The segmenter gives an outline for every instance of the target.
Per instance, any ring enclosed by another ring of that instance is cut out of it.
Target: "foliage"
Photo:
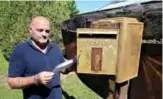
[[[10,1],[2,2],[1,0],[0,5],[0,14],[1,12],[0,19],[0,48],[7,59],[9,59],[9,57],[14,47],[21,42],[27,39],[28,37],[28,26],[30,22],[32,17],[37,16],[44,16],[50,19],[53,24],[52,27],[52,36],[51,40],[59,44],[61,48],[63,48],[61,32],[60,27],[62,22],[65,20],[78,13],[76,8],[75,1],[20,1]],[[71,8],[70,6],[71,4]]]
[[[75,8],[77,8],[76,5],[75,1],[70,1],[68,4],[70,11],[71,11],[70,16],[71,17],[72,17],[79,13],[79,10]]]

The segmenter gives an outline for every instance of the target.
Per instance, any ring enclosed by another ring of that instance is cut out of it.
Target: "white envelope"
[[[69,60],[66,60],[65,62],[58,64],[60,65],[55,66],[55,67],[52,72],[54,72],[54,73],[63,71],[67,68],[73,65],[74,61],[73,59]]]

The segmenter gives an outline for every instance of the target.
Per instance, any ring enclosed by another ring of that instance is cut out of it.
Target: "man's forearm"
[[[8,77],[8,82],[9,86],[13,89],[20,89],[25,88],[32,85],[36,84],[35,76],[32,76],[28,77]]]

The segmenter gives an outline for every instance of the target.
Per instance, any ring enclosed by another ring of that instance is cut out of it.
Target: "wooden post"
[[[131,81],[127,81],[124,85],[120,86],[119,98],[117,99],[128,99],[128,94],[129,82]]]
[[[109,86],[107,87],[109,87],[108,90],[108,95],[107,99],[114,99],[115,92],[116,90],[116,85],[115,80],[113,80],[109,78],[108,81]]]

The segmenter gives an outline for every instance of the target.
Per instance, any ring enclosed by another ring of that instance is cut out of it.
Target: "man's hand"
[[[40,73],[35,75],[34,78],[36,82],[36,85],[37,83],[46,85],[47,83],[51,81],[54,75],[54,73],[52,72],[42,71],[44,72],[40,72]]]

